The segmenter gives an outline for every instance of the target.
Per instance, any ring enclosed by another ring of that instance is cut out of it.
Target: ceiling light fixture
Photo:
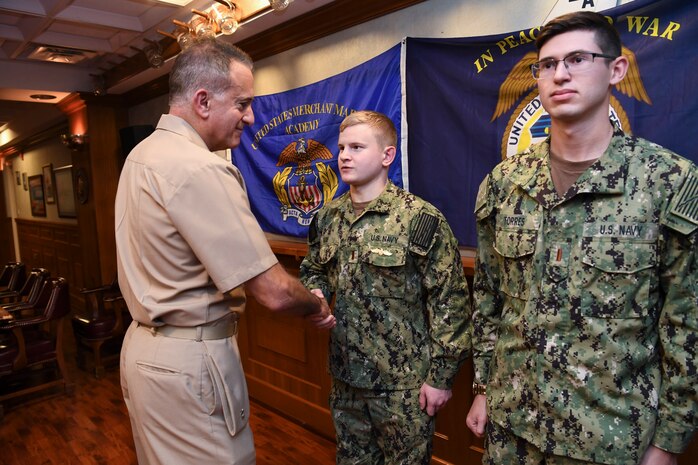
[[[33,94],[29,95],[30,98],[36,100],[52,100],[58,98],[54,95],[48,94]]]
[[[236,4],[226,0],[224,1],[219,1],[220,5],[212,9],[211,13],[221,33],[225,35],[231,35],[238,29],[239,25],[236,16]]]
[[[184,50],[190,46],[192,42],[193,38],[191,29],[188,24],[175,19],[171,21],[177,26],[183,29],[183,30],[176,33],[176,40],[181,50]],[[163,34],[166,34],[161,31],[157,31]]]
[[[148,44],[144,47],[143,51],[151,67],[156,69],[161,67],[164,63],[164,59],[162,55],[162,49],[161,45],[157,42],[149,39],[143,39]]]
[[[190,22],[190,28],[194,33],[197,38],[214,38],[216,35],[216,24],[212,20],[208,13],[193,8],[191,12],[198,16]]]
[[[96,96],[101,96],[107,94],[105,79],[104,75],[100,75],[90,74],[92,79],[93,89],[93,94]]]
[[[270,0],[269,2],[272,9],[276,11],[280,11],[285,9],[294,0]]]
[[[230,35],[236,32],[240,26],[273,11],[281,11],[288,7],[294,0],[268,0],[269,6],[252,15],[245,17],[236,4],[231,0],[214,0],[221,5],[211,7],[204,11],[192,9],[194,16],[188,23],[172,18],[172,22],[180,29],[171,33],[157,29],[157,32],[178,42],[181,51],[186,49],[194,39],[204,37],[215,37],[219,35]]]

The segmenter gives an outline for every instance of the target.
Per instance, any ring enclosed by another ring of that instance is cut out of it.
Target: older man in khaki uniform
[[[243,51],[222,42],[207,40],[195,44],[179,55],[170,76],[170,113],[162,116],[155,132],[131,152],[122,171],[116,202],[116,232],[120,286],[134,321],[125,337],[121,360],[122,387],[132,424],[139,464],[163,465],[184,464],[255,464],[255,452],[248,421],[250,408],[236,341],[237,317],[244,310],[245,290],[272,310],[310,316],[320,328],[334,324],[325,301],[311,294],[279,265],[251,212],[242,179],[237,169],[211,151],[238,146],[243,128],[255,120],[250,106],[253,98],[252,61]]]

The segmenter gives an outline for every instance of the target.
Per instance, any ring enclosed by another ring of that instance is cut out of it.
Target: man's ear
[[[394,161],[396,154],[396,147],[392,146],[386,146],[383,152],[383,156],[382,165],[386,167],[390,166],[390,164]]]
[[[193,99],[193,107],[194,111],[199,117],[203,119],[207,119],[210,113],[210,97],[209,92],[205,89],[200,89],[195,92]]]
[[[617,57],[611,65],[611,77],[610,84],[615,85],[622,81],[628,71],[629,67],[629,61],[627,57],[622,55]]]

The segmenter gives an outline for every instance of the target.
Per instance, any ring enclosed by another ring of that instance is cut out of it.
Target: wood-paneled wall
[[[20,219],[16,219],[22,261],[28,270],[35,267],[40,267],[48,269],[52,276],[64,277],[68,281],[71,299],[71,308],[80,309],[84,307],[84,300],[79,290],[84,287],[84,275],[80,237],[77,225]]]
[[[12,218],[7,214],[6,207],[7,204],[6,199],[3,173],[0,171],[0,264],[6,263],[9,261],[15,261],[16,255],[13,236],[12,223]]]
[[[239,333],[239,343],[241,355],[251,397],[277,409],[299,421],[314,431],[332,439],[335,435],[327,402],[330,385],[330,380],[327,367],[328,332],[317,330],[301,318],[275,314],[249,297],[246,310],[241,322],[242,327]],[[291,274],[298,276],[301,257],[278,255],[280,262]]]

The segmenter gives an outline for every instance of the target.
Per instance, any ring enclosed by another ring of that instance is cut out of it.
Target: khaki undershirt
[[[352,200],[352,206],[356,217],[358,218],[370,202],[371,201],[361,202],[356,202]]]
[[[554,186],[559,196],[563,197],[584,171],[598,160],[597,158],[581,161],[569,161],[559,157],[550,152],[550,170]]]

